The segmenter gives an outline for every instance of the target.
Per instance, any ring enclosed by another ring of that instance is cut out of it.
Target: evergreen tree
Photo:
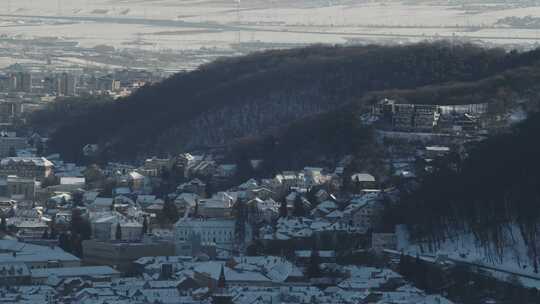
[[[83,219],[80,231],[80,236],[82,240],[88,240],[90,239],[92,234],[92,230],[91,225],[88,219]]]
[[[316,245],[311,252],[310,260],[308,266],[307,270],[307,274],[309,278],[316,278],[321,277],[322,273],[321,269],[320,268],[320,258],[318,248],[317,250]]]
[[[430,265],[426,265],[425,270],[426,268],[426,285],[427,283],[426,290],[429,292],[437,292],[441,290],[445,284],[446,280],[443,274],[443,271],[436,266]]]
[[[168,198],[166,198],[162,211],[165,218],[169,223],[176,223],[179,219],[179,215],[178,210],[176,206],[173,201],[172,201]]]
[[[346,191],[351,191],[352,185],[352,176],[354,172],[354,171],[351,165],[349,165],[345,167],[344,170],[342,177],[342,188]]]
[[[246,204],[240,201],[235,204],[235,216],[236,220],[235,223],[236,229],[235,228],[236,236],[236,237],[240,244],[244,245],[245,237],[246,224],[247,216],[247,208]]]
[[[410,275],[410,263],[409,256],[408,256],[403,253],[401,253],[399,262],[398,266],[398,270],[400,274],[406,278],[408,278]]]
[[[120,223],[118,222],[116,226],[115,237],[116,240],[122,240],[122,232]]]
[[[44,152],[44,145],[42,141],[41,140],[37,142],[36,143],[35,145],[36,149],[36,153],[38,156],[42,156]]]
[[[283,218],[286,218],[288,216],[288,212],[287,205],[286,201],[282,201],[279,210],[279,216]]]
[[[356,194],[360,194],[362,189],[362,182],[361,184],[360,180],[358,176],[355,177],[354,186],[354,193]]]
[[[306,195],[306,199],[310,202],[315,202],[317,201],[316,194],[322,188],[318,187],[312,187],[307,191]]]
[[[252,166],[250,160],[246,157],[248,156],[241,156],[239,161],[237,162],[236,179],[238,182],[242,182],[254,177],[255,173]]]
[[[199,216],[199,203],[197,199],[195,205],[193,215],[194,218],[195,216],[195,218]]]
[[[56,218],[55,215],[52,219],[50,226],[50,230],[49,239],[55,240],[57,238],[56,225]]]
[[[82,225],[83,220],[82,215],[80,209],[74,208],[71,213],[70,231],[71,231],[72,234],[78,234]]]
[[[74,191],[72,195],[72,200],[74,208],[75,207],[82,206],[83,204],[83,193],[80,191]]]
[[[68,236],[68,234],[64,232],[60,234],[58,243],[60,248],[67,252],[72,252],[71,239],[69,234]]]
[[[142,226],[142,232],[143,234],[147,234],[148,232],[148,221],[146,216],[144,216]]]
[[[4,215],[2,215],[0,223],[0,230],[4,232],[8,231],[7,230],[7,228],[6,217]]]
[[[57,234],[54,221],[53,222],[51,226],[51,232],[49,236],[50,239],[55,240],[57,238]]]
[[[304,205],[303,200],[300,194],[297,194],[294,202],[292,215],[296,217],[303,217],[306,215],[306,211]]]
[[[411,267],[412,273],[412,278],[416,284],[416,286],[420,288],[421,289],[427,289],[428,285],[427,278],[427,270],[426,265],[420,258],[418,254],[415,259],[415,262],[413,267]]]
[[[71,253],[80,258],[83,256],[83,248],[82,243],[83,241],[80,235],[76,234],[78,235],[71,235]]]
[[[83,217],[80,209],[76,208],[72,210],[72,217],[70,227],[70,231],[73,239],[76,235],[80,240],[86,240],[90,239],[92,230],[91,229],[91,225],[87,218]]]

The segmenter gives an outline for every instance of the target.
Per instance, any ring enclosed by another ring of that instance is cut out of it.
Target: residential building
[[[56,91],[58,96],[75,96],[76,94],[76,79],[74,76],[67,73],[63,73],[57,76],[57,83]]]
[[[30,275],[32,284],[42,284],[46,283],[48,279],[52,277],[60,279],[81,278],[90,281],[110,281],[111,279],[120,277],[120,272],[108,266],[86,266],[82,267],[72,267],[56,268],[32,269]]]
[[[196,194],[200,196],[204,196],[205,195],[206,187],[206,183],[197,178],[196,178],[186,183],[184,183],[177,187],[177,192],[183,192],[192,193]]]
[[[9,197],[25,200],[32,201],[36,200],[36,191],[39,187],[40,183],[33,178],[27,178],[15,176],[10,174],[7,178],[7,193]]]
[[[138,192],[142,191],[145,185],[145,183],[146,177],[141,174],[135,171],[134,171],[127,173],[127,181],[129,186],[133,192]]]
[[[45,158],[41,157],[9,157],[1,160],[0,163],[0,176],[6,177],[10,175],[15,175],[21,177],[30,178],[34,178],[39,181],[41,181],[53,175],[53,163]]]
[[[252,271],[244,270],[240,271],[224,266],[222,262],[208,262],[197,266],[194,270],[194,278],[200,285],[204,286],[213,291],[219,291],[220,276],[222,282],[224,276],[226,279],[227,285],[232,286],[274,286],[278,285],[261,273],[257,271]]]
[[[378,224],[383,206],[379,198],[379,193],[375,192],[371,192],[354,199],[351,202],[344,210],[340,221],[343,225],[347,225],[356,231],[362,233],[366,233],[376,225]]]
[[[20,72],[12,74],[11,73],[10,80],[10,87],[12,91],[23,92],[25,92],[30,93],[32,89],[32,76],[30,73],[24,72]]]
[[[200,199],[198,205],[198,215],[207,218],[226,218],[232,216],[233,201],[231,200],[214,197],[209,199]]]
[[[199,195],[192,193],[183,193],[176,197],[176,198],[174,202],[180,214],[184,214],[187,210],[194,210],[200,198]]]
[[[233,250],[235,239],[236,222],[232,219],[209,219],[183,218],[176,223],[175,227],[174,236],[176,248],[176,253],[179,255],[191,255],[194,249],[193,240],[199,240],[200,245],[214,244],[217,248],[228,250]]]
[[[27,285],[31,284],[30,269],[26,264],[18,262],[13,263],[6,263],[0,265],[0,286],[2,287],[6,286]]]
[[[9,124],[13,122],[14,118],[16,118],[22,111],[22,104],[17,102],[7,101],[2,101],[4,102],[0,102],[0,123]],[[0,149],[4,150],[6,148],[0,148]],[[8,156],[10,155],[5,155]]]
[[[96,79],[95,80],[95,90],[100,91],[106,91],[115,92],[120,90],[121,85],[120,81],[115,79],[111,76],[106,76],[104,77],[100,77]]]
[[[9,135],[4,133],[4,136],[0,135],[0,158],[3,158],[11,156],[15,156],[17,150],[29,148],[29,146],[26,138],[18,137]],[[1,108],[2,104],[0,102],[0,113],[2,112]],[[0,118],[0,121],[7,121],[5,120]]]
[[[142,171],[143,171],[145,175],[153,177],[158,177],[162,176],[163,172],[166,170],[170,169],[171,165],[171,160],[169,159],[161,159],[154,157],[152,158],[146,159],[143,168],[142,166]]]
[[[117,269],[123,272],[133,272],[133,262],[141,257],[152,256],[174,256],[174,244],[167,242],[156,241],[148,242],[108,242],[96,240],[87,240],[83,242],[83,261],[89,265],[107,265]]]
[[[11,240],[0,240],[0,267],[5,264],[16,263],[23,263],[31,269],[70,267],[76,267],[80,266],[80,259],[64,251],[58,247],[43,246]]]
[[[116,233],[119,223],[120,227],[122,239],[122,241],[136,241],[141,239],[142,235],[142,224],[134,220],[128,220],[123,218],[120,214],[116,213],[110,213],[99,218],[92,219],[91,224],[93,233],[92,234],[95,239],[103,241],[117,240],[116,237]]]

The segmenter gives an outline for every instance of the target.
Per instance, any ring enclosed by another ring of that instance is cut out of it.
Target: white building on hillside
[[[135,220],[129,220],[120,214],[115,212],[95,213],[91,219],[92,233],[95,239],[103,241],[116,240],[116,232],[118,224],[120,224],[121,236],[122,236],[121,240],[128,241],[133,241],[140,240],[142,236],[142,224]]]
[[[232,219],[205,219],[183,218],[176,223],[174,236],[177,254],[182,255],[190,255],[195,242],[200,242],[200,245],[211,245],[215,246],[219,249],[232,250],[236,239],[236,222]],[[251,237],[251,231],[246,231],[245,237],[247,239]]]

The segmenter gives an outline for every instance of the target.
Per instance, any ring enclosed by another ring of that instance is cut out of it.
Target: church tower
[[[232,304],[232,295],[228,292],[227,288],[226,284],[227,285],[224,271],[224,267],[222,264],[220,274],[217,284],[216,288],[212,296],[212,303],[215,304]]]

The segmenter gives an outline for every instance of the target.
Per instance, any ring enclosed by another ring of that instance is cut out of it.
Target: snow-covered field
[[[137,46],[152,50],[169,49],[179,50],[206,47],[228,48],[231,43],[258,41],[269,43],[344,43],[350,38],[376,40],[383,37],[386,41],[395,38],[416,41],[434,37],[468,37],[500,44],[505,43],[528,44],[540,39],[540,31],[517,29],[489,29],[498,19],[509,16],[540,15],[540,7],[516,8],[493,10],[480,13],[470,13],[461,6],[444,6],[424,1],[413,4],[396,1],[338,0],[293,0],[226,0],[67,0],[0,0],[0,33],[9,36],[20,35],[28,37],[59,36],[79,41],[82,46],[111,45],[120,48],[134,45],[133,41],[145,41]],[[463,28],[472,26],[484,27],[473,31],[468,31]]]
[[[524,286],[537,288],[540,289],[540,274],[534,272],[534,268],[532,256],[528,250],[517,226],[511,225],[504,230],[504,237],[498,250],[493,245],[485,246],[479,243],[472,233],[461,233],[452,238],[442,241],[435,245],[432,243],[410,243],[406,230],[403,226],[398,229],[398,249],[412,256],[416,255],[447,259],[454,262],[461,262],[469,265],[473,265],[477,266],[485,272],[489,272],[491,276],[503,280],[508,280],[516,275]]]

